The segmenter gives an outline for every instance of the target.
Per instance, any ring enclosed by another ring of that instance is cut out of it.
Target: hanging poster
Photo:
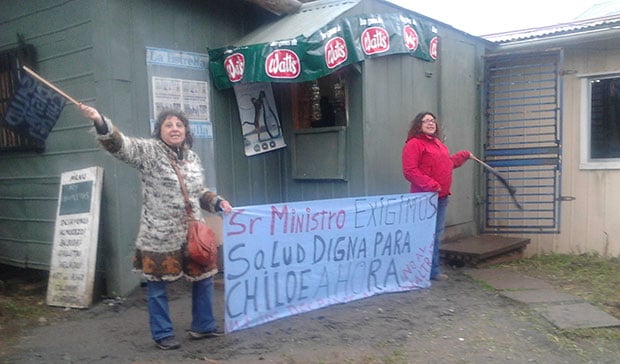
[[[276,107],[271,85],[270,83],[254,83],[250,84],[241,84],[234,87],[239,113],[244,143],[245,156],[251,156],[267,152],[286,147],[282,132],[281,125]]]
[[[20,79],[12,99],[4,115],[4,121],[6,125],[18,133],[30,138],[36,139],[40,142],[44,142],[55,125],[65,105],[66,101],[63,96],[40,81],[27,72],[23,71],[20,74]]]
[[[286,203],[235,208],[233,212],[225,215],[224,228],[225,330],[229,332],[246,328],[334,304],[343,303],[380,294],[430,287],[430,267],[434,237],[437,205],[437,193],[416,193],[412,194],[374,196]]]

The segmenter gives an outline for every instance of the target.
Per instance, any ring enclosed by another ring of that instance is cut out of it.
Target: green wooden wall
[[[0,21],[0,51],[16,47],[18,33],[37,49],[38,61],[37,72],[79,101],[93,105],[113,119],[127,135],[149,137],[149,114],[145,47],[155,47],[203,53],[210,47],[219,47],[238,37],[268,15],[263,12],[244,20],[236,15],[258,10],[241,1],[163,0],[78,0],[74,1],[54,0],[7,1],[2,2]],[[60,174],[66,171],[97,165],[104,168],[104,179],[98,265],[98,277],[104,281],[106,294],[122,294],[136,287],[140,277],[131,273],[134,238],[137,232],[141,199],[140,185],[137,171],[115,160],[99,149],[95,142],[91,126],[72,105],[67,105],[48,139],[44,153],[25,152],[13,153],[0,151],[0,263],[48,270],[53,240]],[[234,100],[218,94],[213,99],[216,139],[228,146],[230,137],[228,113]],[[227,165],[219,165],[223,178],[229,178]],[[198,152],[204,147],[198,140],[195,147]]]
[[[245,157],[238,111],[233,90],[212,90],[212,114],[214,123],[217,189],[236,206],[292,201],[408,192],[408,185],[401,173],[400,155],[410,120],[421,110],[436,111],[442,119],[450,150],[466,149],[477,150],[477,126],[480,121],[478,88],[479,68],[485,43],[439,23],[441,42],[439,62],[430,63],[408,56],[379,57],[357,65],[357,74],[349,83],[349,123],[345,132],[345,158],[346,180],[313,181],[293,179],[294,136],[290,100],[286,88],[274,87],[287,148],[251,157]],[[82,102],[94,105],[111,118],[129,135],[148,137],[148,98],[145,47],[155,47],[203,53],[208,49],[228,45],[273,15],[243,0],[73,0],[4,0],[0,17],[0,50],[16,47],[16,33],[22,34],[38,51],[39,73]],[[99,277],[104,277],[106,294],[123,294],[135,288],[140,276],[131,273],[134,237],[137,231],[141,198],[139,178],[135,171],[99,150],[90,126],[73,107],[68,105],[50,136],[44,153],[0,153],[0,262],[42,269],[49,267],[60,174],[65,171],[96,165],[104,168],[104,176],[99,263]],[[475,182],[474,168],[468,165],[457,172],[454,203],[449,211],[449,223],[470,233],[475,225],[474,206]],[[345,15],[373,12],[400,11],[397,7],[375,0],[365,0]],[[205,147],[198,142],[195,147],[198,152]]]

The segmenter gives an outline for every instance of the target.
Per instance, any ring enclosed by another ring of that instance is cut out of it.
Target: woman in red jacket
[[[473,155],[470,151],[464,150],[451,155],[447,147],[439,140],[439,127],[435,115],[430,112],[421,112],[413,119],[402,154],[402,165],[404,177],[411,183],[410,192],[438,192],[437,216],[430,279],[435,280],[447,280],[448,276],[442,273],[439,263],[439,242],[445,228],[445,220],[452,179],[452,173],[453,169],[461,166]]]

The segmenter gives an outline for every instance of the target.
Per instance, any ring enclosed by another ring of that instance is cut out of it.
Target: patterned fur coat
[[[148,139],[127,137],[116,128],[109,119],[104,118],[108,131],[97,136],[101,145],[116,158],[132,166],[140,172],[142,189],[142,207],[139,231],[136,240],[136,253],[133,267],[142,272],[147,280],[158,280],[173,281],[184,276],[190,280],[198,280],[210,277],[217,273],[217,267],[204,267],[193,262],[186,254],[187,217],[185,205],[178,178],[171,164],[171,159],[176,162],[184,177],[194,214],[197,219],[202,219],[201,207],[213,213],[220,197],[203,186],[203,169],[199,156],[184,144],[180,151],[174,150],[159,139]]]

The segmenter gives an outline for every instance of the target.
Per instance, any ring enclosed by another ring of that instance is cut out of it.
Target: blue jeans
[[[158,281],[147,281],[147,303],[149,315],[149,321],[152,338],[156,341],[175,335],[172,323],[170,317],[167,293],[167,286],[168,282]],[[213,298],[214,294],[213,277],[211,277],[203,280],[192,282],[192,315],[191,330],[198,332],[210,332],[215,331],[217,327],[213,312]]]
[[[440,261],[440,248],[439,250],[440,241],[445,229],[446,214],[448,203],[448,198],[447,197],[438,199],[437,214],[436,225],[432,257],[431,270],[430,278],[432,279],[441,274]]]

